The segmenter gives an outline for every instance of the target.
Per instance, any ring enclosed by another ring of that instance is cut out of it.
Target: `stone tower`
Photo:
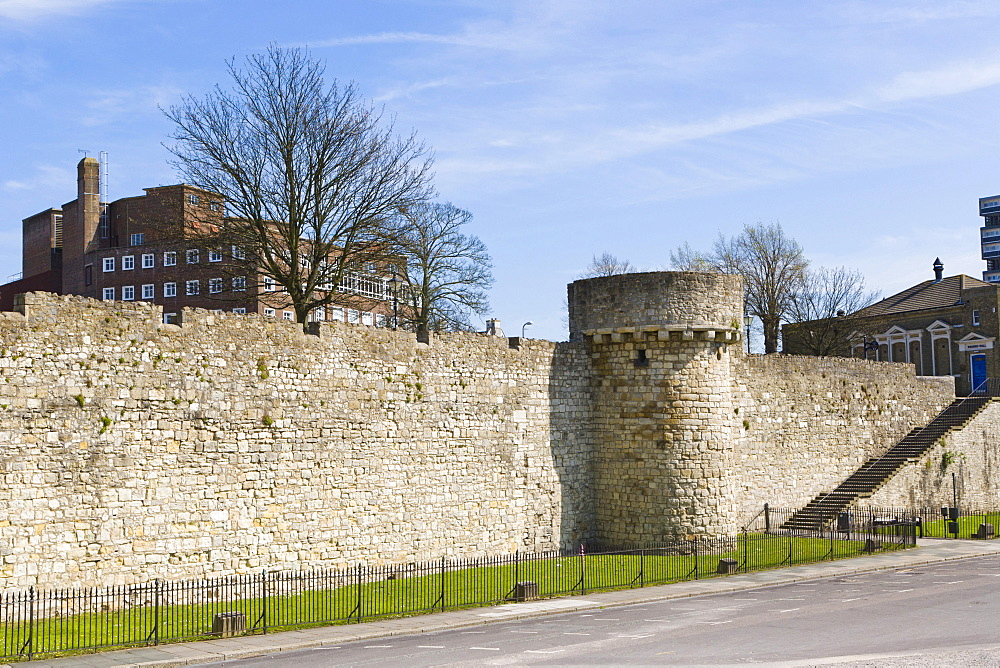
[[[658,272],[620,275],[576,281],[569,286],[570,339],[588,341],[593,377],[592,397],[594,418],[596,534],[599,541],[617,545],[655,542],[693,535],[712,538],[736,531],[729,471],[735,447],[742,434],[735,404],[731,357],[742,354],[742,280],[738,276],[696,272]]]

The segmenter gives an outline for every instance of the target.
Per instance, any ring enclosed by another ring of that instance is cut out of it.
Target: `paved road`
[[[738,592],[604,609],[599,607],[565,614],[420,635],[399,636],[206,665],[251,667],[376,665],[401,666],[578,665],[716,665],[758,663],[793,665],[841,664],[863,666],[1000,665],[1000,555],[910,568],[853,575]]]

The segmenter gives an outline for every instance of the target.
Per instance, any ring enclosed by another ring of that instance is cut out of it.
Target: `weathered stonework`
[[[635,544],[690,535],[713,537],[733,532],[764,504],[799,505],[847,476],[868,454],[879,451],[951,400],[952,387],[918,378],[905,365],[847,360],[747,356],[743,350],[739,280],[711,274],[635,274],[577,282],[570,288],[571,342],[555,343],[464,334],[444,335],[419,345],[409,333],[338,323],[322,324],[313,337],[293,323],[186,309],[181,326],[160,324],[159,306],[27,294],[22,314],[0,316],[0,579],[5,586],[95,584],[367,562],[397,562],[575,546],[586,539]]]

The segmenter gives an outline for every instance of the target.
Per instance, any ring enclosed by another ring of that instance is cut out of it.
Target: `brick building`
[[[1000,378],[1000,356],[995,345],[1000,327],[998,312],[1000,305],[1000,286],[965,275],[943,277],[943,264],[937,259],[934,264],[935,278],[920,283],[858,311],[837,318],[789,324],[783,327],[783,352],[793,354],[811,354],[806,341],[810,331],[835,325],[843,344],[836,353],[847,356],[913,364],[918,376],[954,376],[957,394],[966,395],[989,378]]]
[[[208,247],[206,237],[223,218],[222,196],[185,184],[146,188],[143,195],[105,202],[102,195],[100,162],[88,156],[78,163],[77,198],[57,208],[51,208],[23,220],[22,278],[0,286],[0,310],[12,310],[15,294],[38,291],[80,295],[103,300],[144,301],[162,305],[168,323],[185,307],[265,315],[294,321],[295,315],[273,279],[255,272],[238,246]],[[346,275],[339,286],[336,304],[313,311],[310,320],[339,320],[382,327],[392,322],[394,304],[391,278],[398,268],[391,261],[368,262],[358,271]]]

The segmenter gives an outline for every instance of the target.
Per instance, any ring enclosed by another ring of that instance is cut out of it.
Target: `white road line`
[[[443,646],[418,646],[418,648],[440,649],[443,649],[447,647]]]
[[[619,635],[616,637],[623,638],[636,639],[643,638],[652,637],[653,634],[645,634],[641,635]]]
[[[564,632],[563,635],[572,635],[587,636],[591,635],[590,633],[578,632]]]
[[[468,649],[475,650],[496,651],[500,651],[500,648],[490,647],[477,647],[473,646],[475,647],[471,647]]]
[[[466,634],[484,634],[487,632],[485,631],[464,631],[461,633]]]
[[[365,646],[365,648],[390,648],[393,646],[389,645],[368,645],[370,646]]]
[[[840,602],[849,602],[859,600],[861,600],[861,598],[852,598],[850,599],[844,599]]]
[[[642,621],[647,622],[668,622],[671,620],[665,619],[645,619]]]
[[[594,621],[619,621],[619,619],[617,618],[597,618],[595,617]]]
[[[550,654],[557,653],[566,651],[563,649],[555,649],[553,650],[526,650],[527,653]]]
[[[787,612],[796,611],[800,609],[801,608],[794,608],[792,609],[780,609],[782,610],[774,609],[768,611],[783,613]]]
[[[540,633],[537,631],[528,631],[516,630],[512,630],[511,633],[530,634],[535,634]]]
[[[724,621],[713,621],[697,622],[701,624],[716,625],[730,623],[733,621],[731,620],[726,620]]]
[[[745,601],[756,601],[759,599],[755,598],[735,598],[732,600]]]
[[[948,585],[961,583],[965,582],[960,580],[961,581],[957,581],[945,582],[941,581],[933,583],[934,584],[944,584]]]

